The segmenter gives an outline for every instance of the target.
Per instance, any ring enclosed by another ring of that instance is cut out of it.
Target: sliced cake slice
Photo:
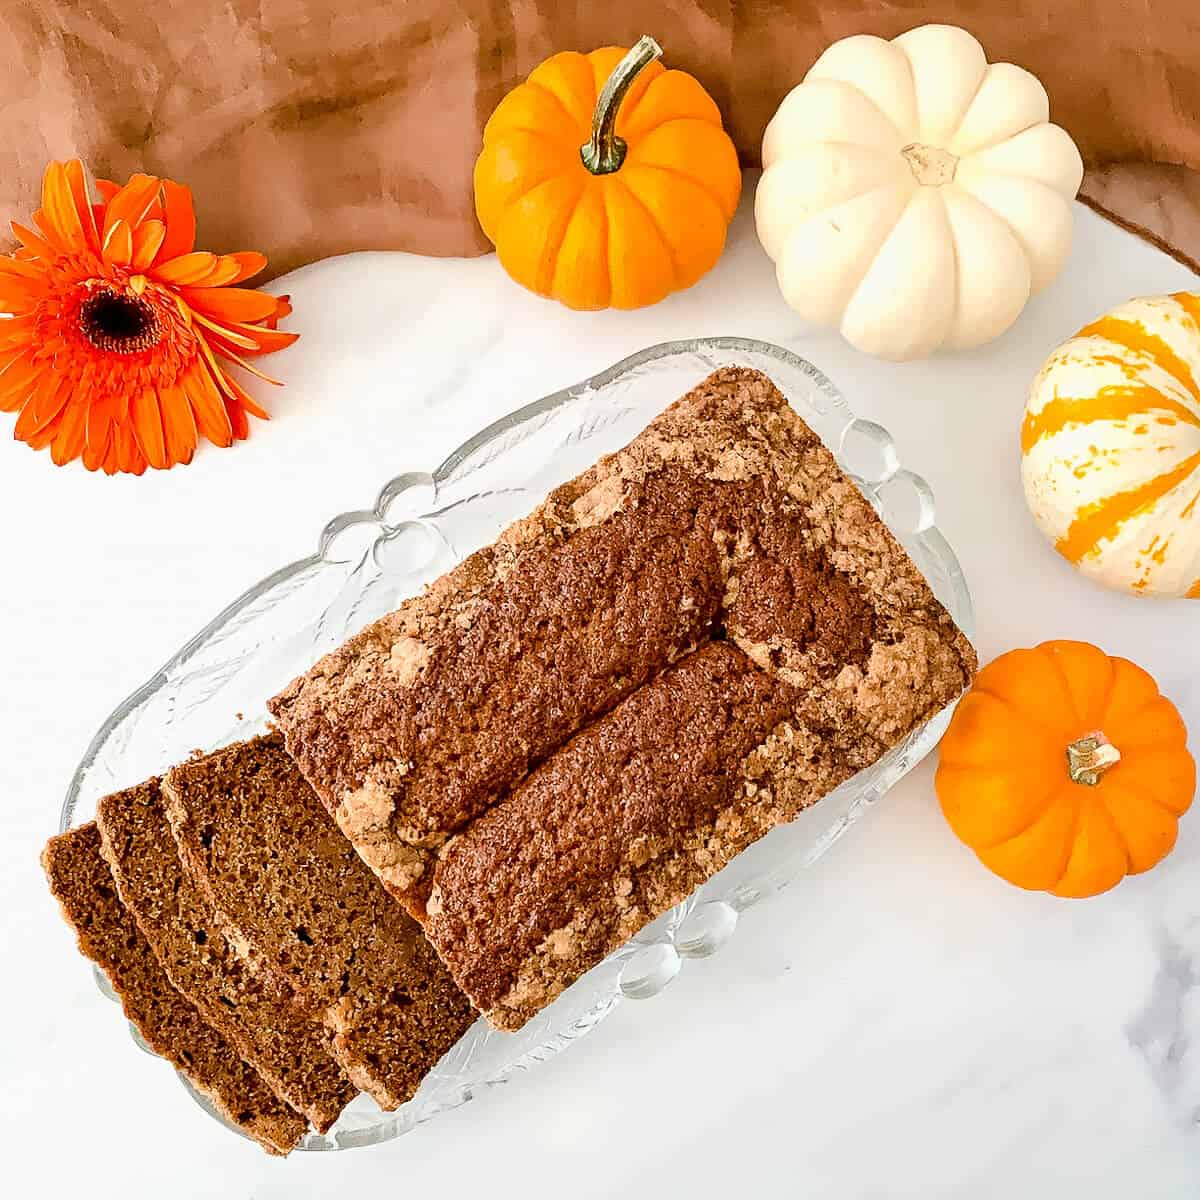
[[[389,895],[347,841],[285,751],[279,736],[266,736],[191,761],[168,772],[162,784],[167,813],[185,870],[207,896],[230,938],[255,971],[292,990],[299,1005],[330,1030],[332,1052],[352,1081],[387,1110],[410,1099],[427,1073],[472,1024],[476,1014],[423,935],[421,929]]]
[[[75,929],[80,950],[105,972],[129,1019],[152,1051],[166,1059],[232,1123],[272,1154],[288,1154],[308,1128],[305,1119],[278,1098],[262,1078],[172,985],[128,911],[123,907],[101,850],[99,830],[93,822],[50,839],[41,858],[53,892],[68,923]]]
[[[254,976],[229,943],[205,896],[183,870],[162,802],[157,778],[99,801],[97,816],[103,851],[123,903],[131,913],[174,986],[190,1000],[208,1023],[221,1032],[285,1102],[305,1115],[320,1132],[326,1131],[357,1092],[330,1053],[325,1027],[297,1011],[286,995],[267,982]]]

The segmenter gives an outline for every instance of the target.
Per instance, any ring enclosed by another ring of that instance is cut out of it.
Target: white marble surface
[[[319,528],[337,511],[368,505],[380,484],[403,469],[430,467],[480,424],[647,344],[687,335],[740,334],[781,342],[809,357],[838,382],[857,411],[893,430],[904,462],[927,476],[976,597],[981,655],[1055,636],[1088,637],[1152,670],[1200,739],[1200,605],[1142,603],[1086,585],[1038,539],[1019,496],[1017,435],[1024,393],[1044,354],[1092,315],[1129,295],[1196,285],[1185,269],[1079,208],[1077,243],[1065,276],[995,346],[903,368],[869,361],[825,333],[805,331],[779,299],[744,206],[720,266],[696,288],[643,313],[576,315],[519,292],[491,258],[463,263],[371,254],[323,262],[280,283],[293,295],[302,342],[274,362],[289,386],[268,398],[275,419],[233,452],[203,451],[191,467],[137,480],[96,478],[13,444],[0,451],[0,504],[5,530],[0,639],[2,1000],[0,1123],[6,1146],[6,1195],[255,1197],[415,1195],[626,1196],[1000,1197],[1171,1200],[1200,1194],[1200,810],[1185,820],[1175,855],[1153,873],[1088,903],[1024,894],[992,878],[955,842],[937,810],[927,761],[787,893],[747,915],[734,942],[713,959],[694,964],[658,999],[626,1003],[595,1033],[546,1066],[382,1148],[272,1162],[201,1115],[162,1064],[134,1050],[115,1008],[100,998],[45,890],[36,863],[75,761],[103,716],[232,596],[276,566],[312,551]]]

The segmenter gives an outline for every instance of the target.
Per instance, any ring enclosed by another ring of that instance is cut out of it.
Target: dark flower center
[[[87,340],[99,350],[119,354],[135,354],[151,349],[161,340],[163,330],[159,317],[150,303],[142,297],[112,291],[104,290],[92,293],[80,304],[79,315],[80,328]]]

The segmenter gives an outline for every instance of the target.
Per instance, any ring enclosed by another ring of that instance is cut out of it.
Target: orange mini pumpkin
[[[1016,885],[1068,897],[1090,896],[1110,889],[1125,876],[1153,868],[1175,845],[1178,819],[1190,806],[1196,786],[1196,765],[1186,746],[1187,732],[1176,707],[1160,693],[1151,675],[1125,659],[1109,656],[1093,645],[1072,641],[1055,641],[1006,653],[983,669],[958,707],[941,744],[936,786],[942,809],[953,830],[992,871]]]
[[[700,279],[717,261],[739,199],[741,179],[736,150],[723,128],[718,107],[693,76],[655,62],[662,49],[645,36],[629,52],[609,46],[586,55],[564,51],[544,61],[498,105],[485,127],[483,148],[474,172],[476,210],[484,232],[495,245],[504,270],[525,287],[577,309],[636,308],[652,304]]]

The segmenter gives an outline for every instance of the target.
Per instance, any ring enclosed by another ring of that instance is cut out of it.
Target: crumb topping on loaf
[[[761,373],[731,367],[717,372],[669,408],[628,445],[554,491],[542,505],[416,597],[333,652],[269,703],[291,753],[346,835],[392,893],[421,917],[430,898],[436,864],[448,839],[470,826],[570,739],[713,637],[727,637],[760,668],[802,692],[808,719],[839,717],[851,759],[865,765],[927,713],[959,694],[974,668],[973,652],[903,550],[816,436]]]

